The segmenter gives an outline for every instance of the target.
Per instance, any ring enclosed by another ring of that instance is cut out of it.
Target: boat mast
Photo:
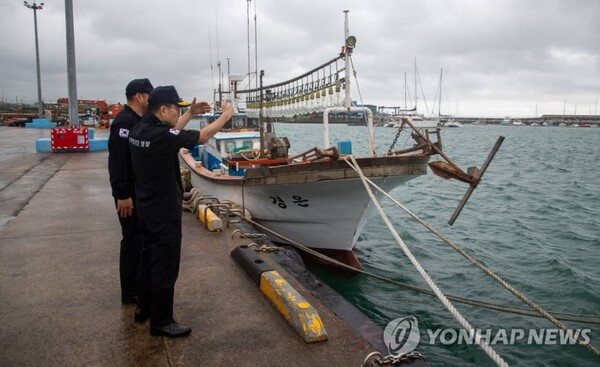
[[[218,74],[218,104],[219,108],[221,106],[222,98],[222,79],[221,64],[220,59],[217,64]]]
[[[345,41],[343,49],[343,56],[345,60],[345,76],[344,87],[345,95],[343,107],[328,107],[323,110],[323,125],[324,147],[329,149],[329,112],[340,112],[361,111],[367,115],[367,124],[370,156],[375,157],[375,151],[373,121],[372,111],[369,108],[364,106],[360,107],[352,107],[352,103],[350,95],[350,69],[351,65],[350,61],[350,57],[356,44],[356,37],[349,35],[349,31],[348,16],[349,10],[344,10],[345,16],[345,25],[344,29],[345,37]]]
[[[256,4],[256,0],[255,0],[254,5],[254,53],[255,59],[254,72],[253,72],[255,80],[255,88],[259,87],[258,86],[258,80],[257,76],[258,72],[258,51],[257,38],[258,40],[257,33],[257,19]],[[249,86],[250,88],[250,83]]]
[[[440,85],[439,97],[438,104],[439,102],[438,109],[438,120],[442,119],[441,118],[441,108],[442,92],[442,88],[443,72],[443,68],[441,68],[440,72],[440,76],[439,87]]]
[[[251,48],[250,25],[250,4],[252,0],[247,0],[247,66],[248,88],[251,89],[251,84],[253,77],[255,80],[254,88],[258,88],[258,58],[257,35],[257,23],[256,4],[256,0],[254,3],[254,64],[254,70],[252,70],[251,61]]]
[[[264,138],[264,122],[263,124],[264,116],[264,101],[263,86],[263,82],[264,70],[261,70],[259,76],[259,104],[259,115],[258,120],[260,147],[260,153],[259,157],[263,157],[265,147]]]
[[[350,85],[350,57],[351,49],[346,45],[344,49],[345,55],[345,100],[344,105],[348,110],[351,106]],[[344,36],[344,40],[348,40],[349,36],[349,25],[348,16],[349,10],[344,10],[345,16]]]
[[[251,75],[251,66],[250,59],[251,61],[250,46],[250,14],[249,16],[250,8],[250,4],[251,0],[247,0],[247,66],[248,84],[250,87]]]
[[[417,90],[418,84],[418,79],[417,60],[415,56],[414,61],[414,67],[415,85],[415,99],[414,103],[415,115],[417,112],[418,92],[418,88]]]
[[[407,110],[407,76],[405,71],[404,73],[404,100],[405,104],[404,105],[404,109]]]

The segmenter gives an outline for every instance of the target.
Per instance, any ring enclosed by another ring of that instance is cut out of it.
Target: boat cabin
[[[200,152],[202,155],[203,166],[211,171],[218,169],[227,168],[229,175],[239,176],[243,176],[244,170],[239,168],[231,167],[231,165],[225,165],[229,159],[235,156],[244,158],[248,160],[256,159],[256,152],[260,152],[260,135],[258,131],[242,131],[238,132],[219,132],[208,141],[204,146],[200,147]]]
[[[243,159],[251,160],[260,149],[260,135],[259,131],[249,130],[248,121],[245,113],[236,113],[226,124],[222,130],[217,133],[204,145],[199,145],[190,151],[195,160],[210,171],[226,169],[228,174],[232,175],[243,176],[243,169],[230,169],[227,164],[227,161],[234,156]],[[202,114],[199,120],[199,129],[215,121],[220,115],[220,113]]]

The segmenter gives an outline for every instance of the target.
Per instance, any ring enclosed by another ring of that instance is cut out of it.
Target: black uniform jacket
[[[129,144],[136,180],[136,206],[143,220],[158,222],[174,220],[180,218],[182,214],[182,200],[183,192],[178,157],[178,151],[183,147],[191,149],[198,143],[200,131],[194,130],[176,130],[161,122],[153,113],[148,113],[143,116],[141,121],[129,133]]]
[[[128,140],[130,131],[142,118],[126,104],[124,109],[116,116],[110,128],[110,134],[108,142],[109,157],[108,158],[108,165],[113,197],[117,199],[126,199],[134,196],[135,179],[131,161]]]

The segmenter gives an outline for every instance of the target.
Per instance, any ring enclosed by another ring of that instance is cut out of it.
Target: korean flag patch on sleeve
[[[169,132],[174,135],[179,135],[180,131],[175,129],[170,129]]]
[[[120,128],[119,131],[119,136],[123,138],[128,138],[129,134],[129,130],[128,129]]]

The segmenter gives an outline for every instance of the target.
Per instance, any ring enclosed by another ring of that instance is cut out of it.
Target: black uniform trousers
[[[121,294],[123,299],[130,298],[138,295],[137,282],[137,278],[140,256],[140,252],[142,248],[142,238],[139,219],[136,209],[134,208],[131,216],[125,218],[118,216],[121,227],[122,237],[120,244],[120,254],[119,265],[121,288]],[[115,206],[118,200],[115,199]]]
[[[181,217],[175,220],[160,222],[145,220],[142,214],[141,220],[142,234],[144,239],[141,252],[139,276],[139,297],[138,306],[144,314],[149,314],[152,328],[165,326],[174,321],[173,316],[174,288],[179,272],[182,233],[181,235]]]

